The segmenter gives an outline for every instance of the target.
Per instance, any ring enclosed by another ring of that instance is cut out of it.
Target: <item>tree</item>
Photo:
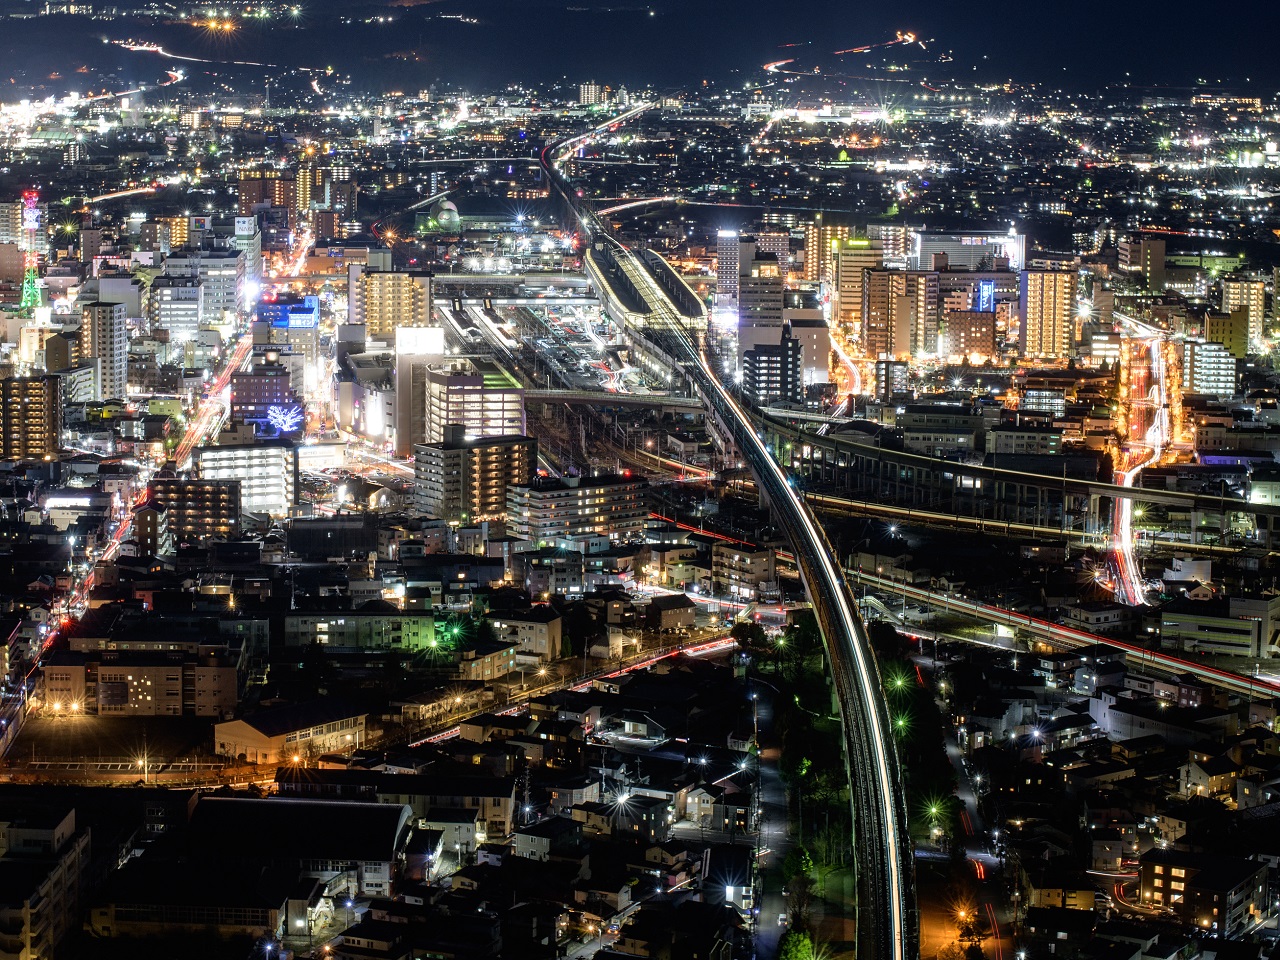
[[[743,621],[735,624],[730,632],[731,637],[745,647],[749,648],[756,647],[764,647],[767,642],[767,636],[763,627],[758,623],[751,621]]]
[[[815,853],[819,862],[824,866],[830,867],[841,865],[847,861],[846,855],[848,846],[846,833],[842,825],[838,822],[834,825],[826,826],[815,832],[812,838]]]
[[[814,866],[812,857],[806,847],[802,845],[796,845],[786,855],[783,865],[783,872],[788,881],[797,876],[810,873]]]
[[[793,929],[798,928],[802,929],[807,928],[809,920],[811,907],[815,898],[815,880],[807,873],[800,873],[788,879],[788,896],[790,911],[790,918]]]
[[[965,960],[965,952],[961,945],[957,942],[951,942],[940,948],[937,954],[936,960]]]
[[[821,645],[821,635],[814,612],[810,610],[797,610],[793,615],[792,620],[785,632],[786,644],[794,656],[802,658],[818,650]]]
[[[780,940],[778,951],[778,960],[813,960],[814,954],[812,939],[807,932],[792,929],[787,931]]]

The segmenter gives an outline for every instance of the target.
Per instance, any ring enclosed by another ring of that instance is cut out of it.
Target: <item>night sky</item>
[[[1259,1],[1222,8],[1200,4],[1192,18],[1181,4],[1078,2],[990,4],[937,0],[907,4],[757,0],[622,0],[618,5],[599,0],[444,0],[410,5],[414,0],[304,0],[299,30],[277,23],[248,22],[232,36],[210,36],[190,27],[158,22],[47,17],[7,22],[0,50],[17,85],[49,79],[50,88],[84,89],[89,78],[74,73],[81,64],[122,79],[150,82],[162,74],[158,58],[126,54],[102,44],[102,38],[138,37],[162,42],[171,52],[230,59],[260,60],[287,66],[334,66],[365,90],[414,89],[437,81],[486,90],[511,82],[587,81],[678,90],[706,81],[739,85],[760,77],[763,63],[793,56],[805,70],[875,76],[883,82],[854,84],[874,98],[920,90],[919,80],[1042,83],[1084,93],[1108,84],[1129,83],[1144,93],[1148,87],[1186,88],[1201,81],[1266,97],[1280,89],[1280,59],[1275,54],[1277,16]],[[887,48],[839,59],[830,56],[836,50],[888,41],[899,31],[915,33],[929,48]],[[361,19],[394,11],[395,23],[364,25]],[[240,78],[252,88],[263,80],[248,69]],[[907,72],[885,72],[885,66],[909,62]],[[441,14],[461,14],[479,21],[468,24]]]

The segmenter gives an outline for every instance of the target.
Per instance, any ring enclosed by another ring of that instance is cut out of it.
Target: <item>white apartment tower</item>
[[[83,304],[80,337],[81,356],[85,358],[97,358],[100,363],[100,381],[101,399],[124,399],[127,394],[128,329],[125,305],[96,302]]]

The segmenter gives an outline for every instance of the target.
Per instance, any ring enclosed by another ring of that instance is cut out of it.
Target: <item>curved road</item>
[[[558,169],[559,162],[571,148],[648,109],[647,103],[582,134],[546,148],[541,156],[549,178],[578,216],[584,229],[613,246],[618,262],[649,307],[649,329],[659,332],[664,348],[683,356],[685,370],[707,407],[738,446],[794,547],[798,566],[823,633],[843,722],[854,825],[854,845],[857,873],[857,950],[860,960],[914,960],[918,955],[918,925],[914,889],[913,858],[900,769],[878,667],[847,582],[834,560],[835,553],[809,507],[799,498],[783,468],[772,458],[745,411],[715,375],[701,346],[690,335],[662,288],[628,248],[614,240]]]

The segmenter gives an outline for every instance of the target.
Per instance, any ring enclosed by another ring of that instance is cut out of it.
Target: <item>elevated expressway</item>
[[[759,428],[780,461],[827,493],[853,501],[871,499],[898,507],[1050,528],[1107,541],[1116,500],[1155,505],[1187,518],[1187,548],[1223,539],[1233,515],[1249,515],[1257,528],[1253,546],[1276,550],[1280,544],[1280,505],[1253,503],[1217,495],[1111,483],[961,462],[882,447],[874,438],[860,434],[819,434],[793,420],[791,413],[778,410],[758,419]]]
[[[660,352],[673,358],[702,400],[709,416],[737,447],[793,545],[798,567],[820,626],[831,668],[833,688],[841,713],[854,825],[854,857],[857,873],[857,950],[860,960],[917,960],[918,936],[912,853],[900,766],[878,668],[847,581],[833,559],[833,549],[811,511],[798,496],[785,470],[774,460],[750,418],[715,375],[703,349],[659,281],[632,251],[611,237],[590,206],[579,200],[558,167],[565,153],[579,143],[641,112],[643,107],[611,120],[585,135],[546,148],[542,157],[548,176],[600,251],[617,265],[631,290],[627,305],[608,281],[599,292],[606,306],[626,311]]]
[[[1093,634],[1019,612],[976,602],[859,570],[849,570],[850,576],[869,587],[890,594],[895,594],[935,609],[964,615],[982,621],[1007,627],[1050,645],[1068,649],[1075,649],[1099,645],[1124,651],[1135,667],[1159,670],[1173,675],[1190,674],[1212,685],[1248,696],[1269,697],[1280,696],[1280,684],[1267,680],[1217,668],[1191,658],[1185,658],[1109,637]]]

